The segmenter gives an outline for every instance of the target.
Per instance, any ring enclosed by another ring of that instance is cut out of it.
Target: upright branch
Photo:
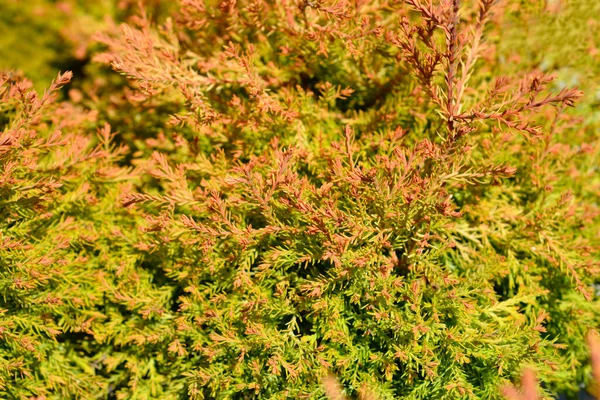
[[[509,128],[533,135],[538,135],[540,128],[536,126],[531,126],[524,115],[548,105],[559,105],[572,106],[576,100],[582,96],[582,92],[577,89],[564,89],[556,95],[542,95],[554,77],[542,74],[533,74],[525,77],[514,91],[510,92],[510,80],[502,78],[498,79],[485,98],[463,111],[469,81],[474,72],[475,66],[483,48],[484,31],[493,7],[497,0],[479,0],[474,23],[461,23],[460,14],[460,0],[442,0],[438,6],[434,6],[431,0],[426,4],[421,0],[404,0],[410,7],[420,14],[421,20],[418,24],[405,17],[400,21],[400,36],[388,33],[387,37],[389,42],[399,47],[403,55],[432,101],[440,108],[441,114],[445,119],[448,132],[448,147],[461,137],[475,130],[473,122],[491,120],[496,121]],[[436,84],[434,77],[436,70],[442,64],[443,85]],[[434,32],[439,28],[444,34],[444,44],[436,43]]]
[[[445,78],[447,89],[447,106],[446,104],[447,123],[448,129],[451,134],[454,134],[454,118],[456,113],[455,110],[455,85],[456,65],[459,58],[459,41],[458,32],[460,0],[451,0],[451,13],[447,24],[444,28],[446,38],[447,48],[445,56],[447,62]]]
[[[472,74],[474,65],[478,58],[482,43],[483,32],[489,17],[492,6],[497,0],[481,0],[480,6],[476,23],[474,28],[470,46],[465,60],[461,64],[461,75],[456,87],[456,102],[457,112],[461,113],[462,99],[468,82]]]

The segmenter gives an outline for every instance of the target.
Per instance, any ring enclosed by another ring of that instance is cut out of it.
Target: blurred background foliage
[[[161,21],[177,7],[177,1],[165,0],[99,0],[92,1],[76,0],[0,0],[0,69],[9,69],[23,74],[34,82],[37,89],[45,89],[59,71],[74,71],[74,80],[63,93],[70,94],[70,100],[77,102],[90,98],[95,101],[89,104],[106,113],[109,121],[111,113],[109,95],[115,86],[121,89],[128,83],[111,72],[107,66],[91,62],[92,56],[99,46],[93,42],[93,35],[128,20],[139,12],[141,4],[152,19]],[[516,75],[521,71],[535,68],[558,75],[557,88],[578,86],[585,92],[585,99],[574,112],[585,117],[585,127],[596,126],[600,121],[600,26],[600,0],[501,0],[495,14],[503,16],[497,19],[495,47],[500,75]]]
[[[46,87],[59,71],[67,69],[75,71],[84,72],[90,59],[91,36],[109,24],[123,22],[139,11],[139,3],[135,0],[98,0],[94,1],[70,0],[0,0],[0,68],[19,70],[41,87]],[[559,73],[559,82],[565,85],[578,85],[585,88],[590,100],[600,102],[597,77],[600,67],[598,63],[600,40],[600,2],[592,0],[501,0],[501,7],[507,8],[500,32],[502,40],[497,43],[507,71],[520,69],[534,65],[541,69]],[[143,0],[143,8],[150,11],[151,18],[159,20],[176,7],[176,1],[166,0]],[[85,75],[75,73],[75,79],[81,79]]]
[[[69,87],[77,89],[71,93],[75,100],[82,99],[81,89],[91,90],[95,93],[111,79],[111,83],[119,86],[126,83],[110,73],[108,68],[91,62],[91,56],[97,48],[92,38],[94,34],[116,24],[127,21],[139,12],[141,3],[152,19],[160,21],[177,7],[178,2],[169,0],[101,0],[92,1],[73,0],[0,0],[0,69],[9,69],[23,74],[34,82],[38,89],[46,88],[59,71],[72,70],[75,78]],[[536,68],[559,75],[556,84],[561,87],[578,86],[584,91],[586,98],[575,111],[586,115],[586,125],[598,123],[600,116],[597,107],[600,102],[600,2],[592,0],[501,0],[496,13],[500,16],[495,45],[499,62],[500,74],[512,75],[527,69]]]
[[[89,69],[93,34],[106,28],[109,24],[123,22],[139,11],[139,3],[134,0],[96,0],[92,1],[74,0],[0,0],[0,69],[9,69],[21,72],[41,89],[46,88],[59,71],[72,70],[76,81],[80,81],[91,75]],[[147,0],[143,2],[144,8],[157,17],[164,15],[176,2],[159,0]]]

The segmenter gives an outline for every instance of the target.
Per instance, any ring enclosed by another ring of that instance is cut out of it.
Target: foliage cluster
[[[554,2],[544,11],[538,2],[479,0],[372,0],[209,0],[149,1],[134,15],[131,1],[104,1],[105,11],[87,11],[75,0],[60,3],[66,21],[97,21],[92,27],[74,23],[56,31],[72,46],[68,57],[81,60],[80,77],[61,73],[43,94],[19,73],[2,74],[0,86],[0,244],[0,397],[14,399],[326,398],[322,378],[333,372],[349,395],[385,399],[502,398],[502,387],[517,381],[524,366],[533,366],[544,385],[544,394],[577,391],[590,374],[585,338],[590,328],[600,328],[600,203],[597,82],[600,72],[588,66],[600,38],[579,30],[564,37],[587,37],[583,62],[564,57],[565,45],[543,29],[586,18],[586,1]],[[556,50],[543,56],[522,49],[534,37],[539,48]],[[102,12],[127,23],[101,22]],[[51,10],[50,2],[39,2],[41,10]]]
[[[522,387],[520,391],[516,387],[510,386],[503,387],[503,391],[508,400],[539,400],[539,385],[533,370],[527,369],[524,373],[522,379]],[[593,371],[593,377],[592,388],[599,396],[597,382],[600,382],[600,341],[597,334],[592,330],[588,336],[588,343],[590,347],[591,355],[591,360]],[[343,393],[343,390],[337,381],[334,376],[328,376],[324,378],[324,387],[328,397],[331,400],[345,400],[346,398]],[[370,393],[361,397],[363,399],[372,399],[373,397]]]

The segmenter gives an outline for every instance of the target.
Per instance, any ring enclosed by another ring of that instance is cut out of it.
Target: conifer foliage
[[[584,95],[576,87],[560,87],[548,71],[506,69],[500,47],[509,2],[489,0],[356,0],[180,0],[166,18],[147,15],[143,4],[138,16],[119,26],[111,25],[94,37],[99,47],[93,61],[128,77],[128,87],[95,82],[83,102],[57,102],[56,94],[72,74],[59,75],[48,91],[39,96],[25,78],[6,74],[0,80],[0,206],[4,217],[0,222],[0,396],[19,399],[252,399],[324,398],[336,394],[372,399],[501,399],[504,387],[518,381],[524,366],[533,366],[544,387],[538,393],[575,392],[589,377],[587,331],[600,326],[597,286],[600,282],[598,142],[594,123],[584,124],[572,108]]]

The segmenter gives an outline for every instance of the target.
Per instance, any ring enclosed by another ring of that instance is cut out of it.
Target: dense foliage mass
[[[133,1],[102,1],[92,8],[74,0],[59,3],[39,1],[21,10],[43,30],[21,28],[64,49],[64,65],[76,65],[75,73],[60,73],[46,91],[40,91],[20,72],[4,72],[0,79],[0,320],[0,397],[11,399],[251,399],[326,398],[323,378],[334,373],[347,395],[388,399],[500,399],[503,387],[518,381],[524,366],[533,367],[548,393],[575,393],[589,378],[587,331],[600,327],[600,207],[598,81],[597,57],[600,35],[582,27],[599,7],[594,1],[565,2],[380,0],[222,0],[146,1],[137,9]],[[47,49],[39,63],[50,69],[62,56]],[[3,0],[12,13],[19,13],[13,0]],[[42,81],[44,69],[31,67]]]

